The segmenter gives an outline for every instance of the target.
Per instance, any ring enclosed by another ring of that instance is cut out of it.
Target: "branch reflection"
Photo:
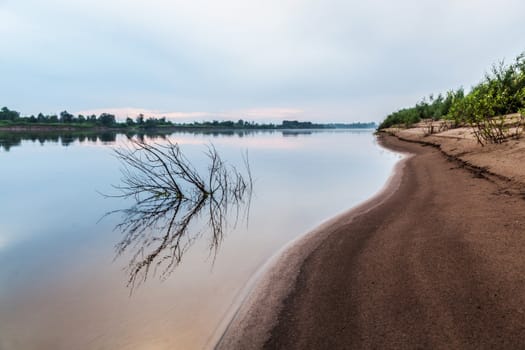
[[[160,271],[161,278],[166,278],[180,263],[184,254],[194,242],[198,238],[205,232],[210,232],[210,251],[215,255],[231,218],[235,226],[240,218],[247,219],[253,184],[247,154],[243,158],[245,168],[243,172],[223,161],[213,145],[208,146],[206,152],[207,168],[200,172],[182,152],[178,144],[167,141],[167,144],[149,144],[140,140],[130,140],[130,146],[116,150],[116,155],[122,165],[122,183],[115,187],[120,193],[111,197],[131,198],[134,202],[130,208],[109,212],[122,214],[122,222],[115,227],[123,233],[123,238],[116,246],[116,257],[129,253],[131,257],[127,269],[129,274],[128,285],[132,288],[146,280],[151,270]],[[207,229],[199,229],[195,227],[197,217],[205,221]]]

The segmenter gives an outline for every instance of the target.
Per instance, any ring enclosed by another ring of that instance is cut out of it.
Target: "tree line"
[[[94,127],[99,126],[113,128],[131,126],[147,127],[169,126],[174,124],[164,118],[155,118],[151,117],[146,119],[141,113],[135,120],[128,117],[124,122],[118,122],[114,114],[106,113],[102,113],[98,116],[94,114],[86,116],[82,114],[74,115],[64,110],[58,114],[47,115],[40,113],[37,115],[21,116],[20,112],[4,107],[0,108],[0,125],[42,125],[57,126],[64,125],[90,127]]]
[[[285,120],[278,124],[270,123],[266,124],[240,119],[237,121],[208,121],[185,123],[174,123],[166,119],[165,117],[159,118],[150,117],[146,118],[143,114],[139,114],[135,119],[128,117],[122,122],[117,121],[116,115],[108,113],[103,113],[98,116],[94,114],[86,116],[79,114],[75,116],[67,111],[63,111],[59,114],[45,115],[41,113],[37,115],[21,116],[20,112],[4,107],[0,109],[0,126],[19,125],[69,126],[78,127],[132,128],[149,129],[157,128],[174,127],[181,129],[324,129],[328,128],[332,129],[341,128],[376,128],[375,122],[365,123],[334,123],[324,124],[293,120]]]
[[[256,130],[266,129],[328,129],[347,128],[372,129],[377,126],[375,122],[365,123],[360,122],[352,123],[313,123],[308,121],[284,120],[279,124],[269,123],[259,123],[252,121],[246,121],[241,119],[235,122],[233,121],[212,121],[196,122],[180,124],[174,124],[174,125],[182,128],[195,129],[258,129]]]
[[[509,64],[502,62],[493,65],[483,78],[480,83],[472,87],[469,93],[465,93],[463,88],[449,91],[436,97],[432,95],[427,99],[425,98],[412,107],[402,109],[388,115],[380,125],[378,129],[388,128],[394,126],[402,126],[407,127],[424,119],[449,121],[451,127],[455,127],[468,125],[474,127],[475,134],[481,144],[488,142],[501,142],[506,138],[523,130],[523,117],[525,113],[525,51]],[[520,114],[512,120],[503,116],[516,113]]]

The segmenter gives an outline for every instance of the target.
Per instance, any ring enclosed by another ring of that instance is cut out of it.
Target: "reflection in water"
[[[311,135],[312,133],[312,131],[308,130],[284,130],[281,134],[285,137],[294,136],[296,137],[300,135]]]
[[[0,150],[8,151],[13,147],[19,146],[26,140],[34,142],[38,142],[42,145],[47,143],[60,144],[67,147],[77,141],[81,143],[94,143],[111,144],[115,143],[118,134],[124,134],[129,138],[136,138],[143,141],[147,138],[154,139],[165,139],[170,135],[175,133],[208,136],[216,137],[221,136],[235,136],[240,138],[250,135],[255,136],[255,135],[280,133],[283,137],[310,135],[316,133],[336,133],[341,132],[358,134],[363,132],[367,133],[371,130],[361,129],[348,129],[340,130],[336,129],[320,130],[311,129],[307,130],[296,129],[284,130],[230,130],[196,129],[186,130],[183,129],[179,130],[155,130],[135,132],[131,131],[122,132],[110,131],[101,132],[100,130],[82,131],[0,131]]]
[[[10,151],[12,147],[20,146],[22,142],[27,140],[40,143],[42,146],[46,144],[55,144],[59,143],[63,146],[67,147],[77,141],[83,143],[87,142],[94,143],[98,141],[102,143],[112,143],[116,141],[117,134],[114,132],[66,132],[63,131],[59,132],[0,132],[0,150]]]
[[[113,263],[116,243],[124,239],[124,233],[111,230],[124,219],[119,212],[97,223],[105,212],[132,206],[135,198],[102,200],[96,190],[111,194],[120,194],[109,184],[121,184],[118,160],[111,150],[130,143],[124,135],[118,135],[114,145],[104,146],[95,132],[63,148],[59,133],[56,142],[48,140],[42,148],[37,135],[35,142],[24,138],[20,146],[12,147],[10,153],[0,149],[0,191],[1,197],[0,246],[0,349],[84,350],[101,349],[203,349],[212,335],[241,298],[245,287],[255,273],[284,246],[331,216],[366,199],[381,187],[397,158],[374,145],[371,131],[338,131],[334,130],[283,138],[281,130],[220,137],[177,133],[167,138],[177,144],[204,178],[208,163],[202,152],[210,141],[215,145],[222,159],[245,173],[240,154],[240,149],[248,149],[257,195],[252,198],[248,227],[241,221],[233,230],[235,209],[230,207],[230,220],[216,257],[207,249],[214,235],[207,229],[184,254],[181,263],[165,281],[159,280],[160,267],[155,278],[153,262],[148,279],[129,299],[130,289],[123,285],[130,275],[123,270],[142,242],[133,245]],[[196,234],[208,221],[205,208],[196,216],[185,235]],[[164,140],[147,136],[146,142],[166,144]],[[160,238],[164,232],[155,232]]]
[[[242,174],[237,168],[224,162],[212,145],[207,148],[208,169],[200,173],[184,155],[176,143],[158,144],[149,144],[143,141],[130,140],[131,146],[115,150],[116,155],[123,165],[121,185],[115,186],[120,193],[111,197],[131,198],[135,201],[131,207],[107,213],[122,213],[123,221],[115,227],[125,235],[116,246],[117,257],[131,250],[131,257],[127,268],[129,275],[128,284],[132,289],[138,283],[145,281],[152,267],[155,273],[159,268],[161,278],[165,278],[180,263],[185,252],[203,232],[203,230],[194,231],[191,225],[197,217],[205,218],[211,235],[210,251],[216,253],[228,223],[228,215],[231,209],[235,209],[235,224],[241,212],[247,215],[252,189],[252,180],[247,155],[244,159],[246,174]]]
[[[46,144],[60,144],[67,147],[75,142],[86,143],[95,143],[99,142],[103,144],[112,144],[116,142],[117,134],[124,134],[111,131],[105,131],[95,130],[93,131],[44,131],[26,132],[12,131],[6,132],[0,131],[0,150],[10,151],[11,147],[21,146],[23,141],[39,142],[42,146]],[[124,133],[129,138],[135,137],[143,141],[145,137],[154,138],[165,138],[169,134],[158,132]]]

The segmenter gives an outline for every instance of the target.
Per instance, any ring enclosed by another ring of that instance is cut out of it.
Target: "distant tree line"
[[[59,115],[54,114],[48,115],[40,113],[37,115],[23,116],[17,111],[11,110],[5,106],[0,109],[0,125],[37,125],[35,124],[44,125],[57,126],[64,125],[88,127],[94,127],[98,126],[110,128],[116,128],[130,126],[147,127],[170,126],[174,124],[164,118],[146,118],[141,114],[134,120],[128,117],[125,122],[118,122],[114,114],[106,113],[102,113],[98,116],[94,114],[85,116],[81,114],[75,115],[63,110]]]
[[[212,121],[196,122],[180,124],[174,124],[174,125],[182,128],[209,129],[283,129],[324,129],[347,128],[374,128],[377,126],[374,122],[366,123],[356,122],[358,123],[330,123],[326,124],[318,123],[313,123],[308,121],[286,120],[282,121],[280,124],[268,123],[259,123],[252,121],[246,121],[241,119],[236,122],[232,121]]]
[[[499,63],[492,66],[490,71],[486,74],[480,83],[472,87],[470,92],[466,94],[463,88],[449,91],[436,97],[432,96],[422,100],[412,107],[402,109],[387,116],[378,128],[382,129],[398,125],[407,127],[424,119],[439,120],[446,120],[451,122],[453,127],[469,125],[475,128],[475,133],[480,143],[489,142],[501,142],[505,137],[513,134],[523,126],[523,117],[525,113],[525,52],[516,58],[511,64]],[[520,116],[516,119],[514,124],[509,124],[507,119],[502,116],[519,112]]]
[[[264,124],[240,119],[237,121],[208,121],[185,123],[174,123],[166,119],[165,117],[159,118],[150,117],[146,118],[143,114],[139,114],[135,119],[128,117],[122,122],[118,122],[114,114],[107,113],[103,113],[98,116],[94,114],[86,116],[79,114],[75,116],[65,110],[59,114],[45,115],[41,113],[37,115],[25,116],[21,116],[19,112],[5,107],[0,109],[0,126],[19,125],[35,125],[89,127],[123,128],[153,129],[158,128],[175,127],[181,129],[305,129],[348,128],[376,128],[375,122],[367,123],[351,123],[347,124],[341,123],[320,124],[316,123],[293,120],[285,120],[280,124]]]

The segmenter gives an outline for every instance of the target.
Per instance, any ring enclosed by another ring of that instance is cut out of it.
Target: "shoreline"
[[[401,159],[395,164],[389,177],[380,189],[365,201],[332,217],[327,219],[318,226],[289,242],[266,261],[249,280],[232,305],[231,309],[208,343],[212,349],[259,349],[263,347],[282,307],[282,303],[292,291],[301,266],[313,250],[337,227],[351,223],[354,218],[372,210],[385,201],[396,192],[402,179],[405,162],[413,156],[410,152],[389,149],[379,142],[380,146],[402,155]]]
[[[314,132],[319,131],[327,131],[350,130],[364,131],[375,130],[374,128],[354,127],[334,127],[330,126],[318,127],[283,127],[279,126],[271,127],[264,126],[254,127],[216,127],[182,126],[178,125],[149,127],[123,126],[112,127],[98,126],[63,125],[53,126],[42,124],[44,125],[0,125],[0,132],[27,133],[50,133],[73,132],[113,132],[117,133],[160,132],[245,132],[252,131],[256,132],[265,131],[289,131],[293,132],[310,131]]]
[[[385,347],[447,347],[524,346],[525,339],[515,336],[524,332],[525,315],[519,306],[525,303],[525,272],[525,238],[520,237],[525,230],[525,201],[503,190],[507,184],[483,177],[467,167],[450,167],[456,159],[446,159],[439,148],[401,141],[393,136],[380,135],[380,144],[397,152],[404,151],[416,154],[399,161],[391,178],[380,192],[364,203],[333,218],[287,245],[273,261],[245,299],[217,344],[216,349],[306,348]]]

